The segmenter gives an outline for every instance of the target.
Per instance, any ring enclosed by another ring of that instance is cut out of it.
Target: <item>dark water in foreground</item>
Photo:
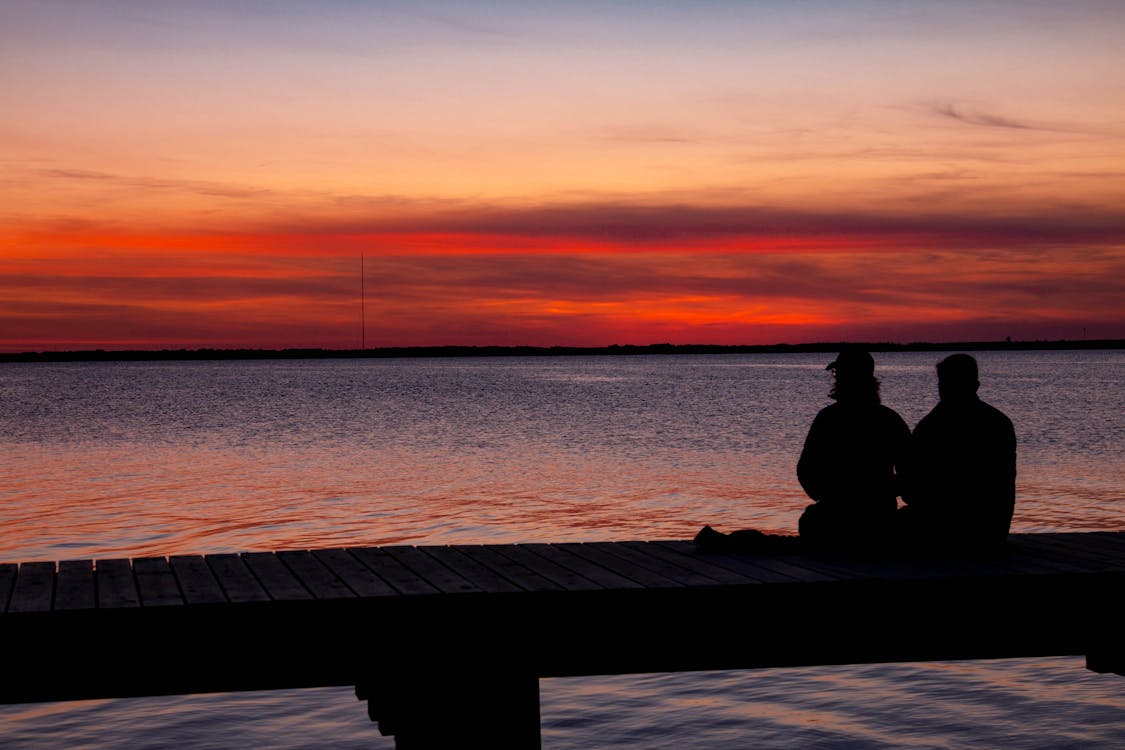
[[[714,355],[529,359],[353,360],[0,364],[0,560],[19,560],[210,552],[357,544],[498,542],[690,537],[701,524],[792,531],[804,502],[793,469],[804,433],[830,385],[821,355]],[[1125,678],[1087,673],[1080,659],[1063,658],[544,680],[541,689],[545,748],[943,748],[947,747],[1082,748],[1125,746]],[[1012,416],[1020,441],[1016,531],[1125,529],[1125,352],[980,352],[984,398]],[[206,747],[389,747],[348,690],[314,690],[0,707],[0,748]],[[894,353],[876,357],[885,401],[912,425],[933,405],[935,353]]]

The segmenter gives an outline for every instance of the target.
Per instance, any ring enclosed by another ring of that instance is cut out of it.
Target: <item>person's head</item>
[[[857,348],[849,348],[841,351],[836,358],[825,368],[834,373],[834,385],[829,395],[832,399],[842,402],[873,401],[879,403],[879,385],[874,376],[874,361],[871,355],[865,350]]]
[[[978,369],[976,360],[970,355],[961,353],[950,355],[936,364],[938,380],[939,399],[944,400],[955,400],[975,397],[979,388]]]

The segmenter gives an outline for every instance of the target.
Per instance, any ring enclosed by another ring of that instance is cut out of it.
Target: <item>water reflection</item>
[[[11,521],[0,551],[6,559],[228,551],[314,545],[689,537],[702,523],[790,532],[805,501],[792,472],[810,418],[827,399],[821,355],[461,360],[104,363],[0,366],[0,442],[7,460],[0,468],[0,512]],[[1122,527],[1125,470],[1119,352],[1089,352],[1073,357],[1066,353],[980,353],[989,399],[1014,417],[1020,437],[1020,473],[1015,530]],[[880,354],[876,363],[886,402],[914,423],[936,399],[931,353]]]

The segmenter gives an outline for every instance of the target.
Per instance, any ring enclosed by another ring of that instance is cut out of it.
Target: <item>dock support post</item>
[[[1104,674],[1109,673],[1125,676],[1125,656],[1120,653],[1115,654],[1107,652],[1097,652],[1086,655],[1086,668],[1091,671]]]
[[[1118,611],[1110,612],[1111,604],[1106,598],[1094,599],[1090,605],[1095,613],[1090,619],[1092,633],[1088,636],[1091,642],[1086,654],[1086,669],[1099,673],[1113,673],[1125,677],[1125,647],[1120,636],[1123,624],[1121,616]]]
[[[538,678],[532,673],[510,670],[488,672],[409,674],[385,677],[356,687],[357,698],[368,701],[368,717],[377,722],[381,735],[394,736],[396,750],[428,750],[464,746],[472,738],[477,738],[482,745],[499,750],[541,750]]]

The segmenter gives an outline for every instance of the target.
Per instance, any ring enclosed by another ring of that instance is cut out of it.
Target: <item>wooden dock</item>
[[[542,677],[882,662],[1083,655],[1093,671],[1125,673],[1120,606],[1125,578],[1125,531],[1012,535],[1005,553],[988,559],[862,558],[823,554],[756,555],[702,553],[685,541],[351,548],[147,558],[0,564],[0,634],[9,650],[0,684],[0,703],[353,685],[384,733],[395,735],[398,748],[443,746],[476,737],[492,747],[539,747],[538,679]]]

